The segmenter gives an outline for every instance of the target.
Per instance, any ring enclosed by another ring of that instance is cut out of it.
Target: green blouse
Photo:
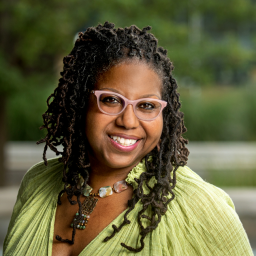
[[[144,255],[201,256],[213,255],[218,256],[230,255],[235,256],[246,256],[253,255],[248,239],[230,198],[224,191],[204,181],[196,174],[187,167],[180,167],[177,171],[177,182],[174,192],[176,196],[174,200],[170,202],[168,210],[155,230],[146,236],[144,249],[140,252],[135,254],[122,247],[120,243],[135,247],[140,247],[139,236],[140,229],[137,220],[137,216],[142,206],[139,201],[133,211],[129,213],[128,218],[132,223],[125,225],[109,242],[103,242],[104,238],[112,233],[112,224],[119,226],[123,220],[124,212],[105,228],[78,256],[83,256],[87,255],[94,256],[102,255],[106,256],[115,255]],[[63,164],[58,162],[57,157],[48,161],[48,166],[44,166],[43,162],[36,164],[26,173],[21,184],[3,248],[5,256],[27,255],[36,256],[52,255],[52,249],[55,214],[57,203],[57,196],[63,187],[62,178]],[[140,162],[129,174],[126,181],[136,188],[135,177],[139,177],[145,170],[144,162]]]

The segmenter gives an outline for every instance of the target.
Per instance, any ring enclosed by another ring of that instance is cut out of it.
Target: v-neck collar
[[[124,215],[127,209],[125,209],[125,210],[106,226],[89,244],[80,252],[78,256],[88,255],[89,252],[90,254],[90,249],[97,240],[101,240],[102,243],[104,239],[107,235],[106,236],[106,231],[109,230],[107,233],[111,234],[113,231],[112,225],[117,223],[121,224],[124,217]],[[48,255],[52,256],[52,251],[54,235],[54,227],[56,214],[57,206],[57,200],[58,196],[57,190],[56,188],[56,192],[52,197],[52,212],[50,228],[48,243]],[[137,178],[137,180],[140,176],[145,170],[145,163],[144,158],[140,163],[135,166],[129,173],[126,179],[124,180],[134,188],[132,189],[136,189],[138,186],[135,180],[133,179]],[[58,191],[61,191],[63,184],[62,182],[60,185],[58,189],[60,189]],[[135,208],[139,207],[136,203]]]

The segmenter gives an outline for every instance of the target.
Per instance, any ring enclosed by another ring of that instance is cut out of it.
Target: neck
[[[112,168],[107,166],[103,166],[97,161],[93,161],[93,159],[90,159],[91,169],[88,183],[94,190],[98,190],[100,187],[107,186],[112,186],[114,183],[118,181],[125,180],[128,174],[138,163],[132,165],[124,168]]]

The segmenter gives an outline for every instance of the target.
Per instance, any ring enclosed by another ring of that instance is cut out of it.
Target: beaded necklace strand
[[[93,188],[86,184],[86,186],[82,193],[85,197],[85,199],[83,203],[82,204],[82,213],[80,217],[78,212],[77,212],[70,226],[73,227],[75,223],[79,223],[77,225],[77,229],[79,229],[84,230],[86,227],[91,214],[93,211],[99,199],[94,197],[97,197],[104,198],[113,194],[113,190],[116,193],[120,193],[128,189],[128,185],[125,181],[124,179],[113,184],[113,187],[109,186],[101,187],[98,192],[99,193],[92,193]],[[80,177],[80,181],[78,185],[76,187],[80,189],[84,184],[84,181],[82,177]]]

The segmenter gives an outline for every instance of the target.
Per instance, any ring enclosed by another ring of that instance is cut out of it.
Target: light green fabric
[[[96,237],[78,256],[88,255],[93,256],[128,255],[153,255],[158,256],[162,255],[183,256],[187,255],[192,256],[208,255],[221,256],[227,255],[238,256],[253,256],[246,233],[235,211],[232,201],[224,191],[204,181],[187,167],[180,167],[177,172],[177,184],[175,188],[175,199],[170,203],[167,211],[156,230],[146,236],[144,249],[140,252],[135,254],[120,246],[121,241],[130,246],[136,247],[140,245],[138,235],[140,230],[137,221],[138,212],[141,208],[141,203],[137,204],[135,208],[127,217],[132,222],[124,227],[112,239],[105,243],[103,239],[112,233],[112,224],[118,225],[122,223],[124,212],[119,216]],[[4,245],[4,256],[28,255],[35,256],[52,255],[53,232],[57,198],[58,194],[63,186],[61,179],[63,166],[56,158],[48,161],[47,167],[40,163],[32,167],[27,173],[22,181]],[[144,163],[140,163],[128,174],[127,181],[136,186],[134,178],[139,176],[145,169]],[[152,179],[152,184],[156,181]]]

